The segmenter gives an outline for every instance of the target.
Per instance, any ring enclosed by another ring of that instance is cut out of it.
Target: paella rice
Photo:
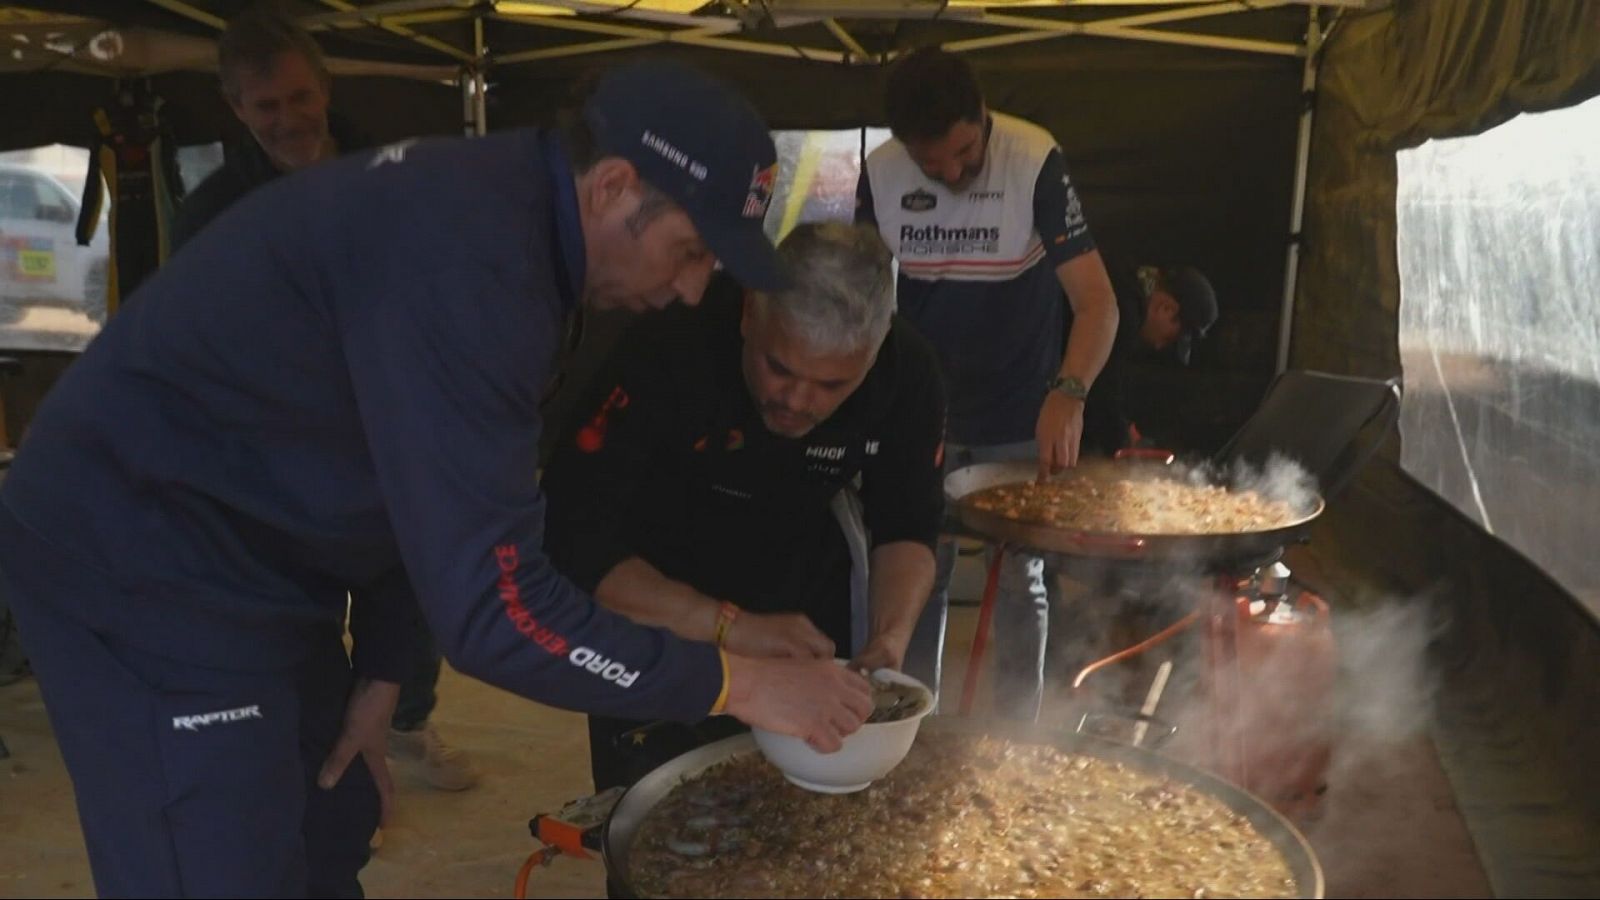
[[[924,733],[899,768],[864,791],[845,795],[816,794],[790,785],[756,753],[729,759],[676,786],[645,818],[629,850],[629,880],[646,897],[1297,897],[1295,879],[1279,849],[1225,803],[1193,787],[1099,757],[987,736]]]
[[[1032,481],[991,487],[973,493],[968,500],[974,508],[1021,522],[1083,532],[1123,534],[1195,535],[1266,531],[1294,523],[1300,517],[1292,505],[1251,490],[1231,490],[1224,486],[1163,478],[1111,478],[1088,474],[1040,483]]]

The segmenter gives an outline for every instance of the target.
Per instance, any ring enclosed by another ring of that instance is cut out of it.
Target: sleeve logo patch
[[[386,164],[399,164],[404,162],[407,151],[419,141],[415,138],[411,138],[380,148],[376,153],[367,166],[368,170],[374,169]]]
[[[1067,196],[1065,223],[1069,228],[1077,228],[1086,224],[1081,202],[1073,186],[1064,178],[1063,180]]]

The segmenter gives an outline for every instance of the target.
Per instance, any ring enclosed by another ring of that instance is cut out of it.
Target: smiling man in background
[[[172,237],[174,251],[246,194],[281,176],[371,145],[346,122],[329,111],[332,81],[317,42],[295,23],[259,5],[231,19],[218,41],[218,71],[223,98],[252,139],[230,147],[224,165],[203,180],[185,200],[174,222]]]

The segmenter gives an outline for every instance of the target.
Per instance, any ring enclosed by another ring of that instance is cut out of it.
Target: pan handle
[[[1164,464],[1172,464],[1176,457],[1175,451],[1151,448],[1131,448],[1118,449],[1113,455],[1114,460],[1136,459],[1154,461]]]
[[[1143,746],[1153,749],[1160,749],[1179,731],[1177,726],[1155,716],[1136,711],[1117,711],[1103,710],[1083,713],[1075,729],[1075,732],[1135,746]],[[1116,736],[1123,730],[1130,731],[1135,736],[1130,740]]]

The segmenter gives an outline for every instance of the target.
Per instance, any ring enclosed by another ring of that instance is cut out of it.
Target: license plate
[[[16,261],[18,274],[25,278],[43,280],[54,280],[56,276],[56,268],[55,255],[53,251],[19,250]]]

